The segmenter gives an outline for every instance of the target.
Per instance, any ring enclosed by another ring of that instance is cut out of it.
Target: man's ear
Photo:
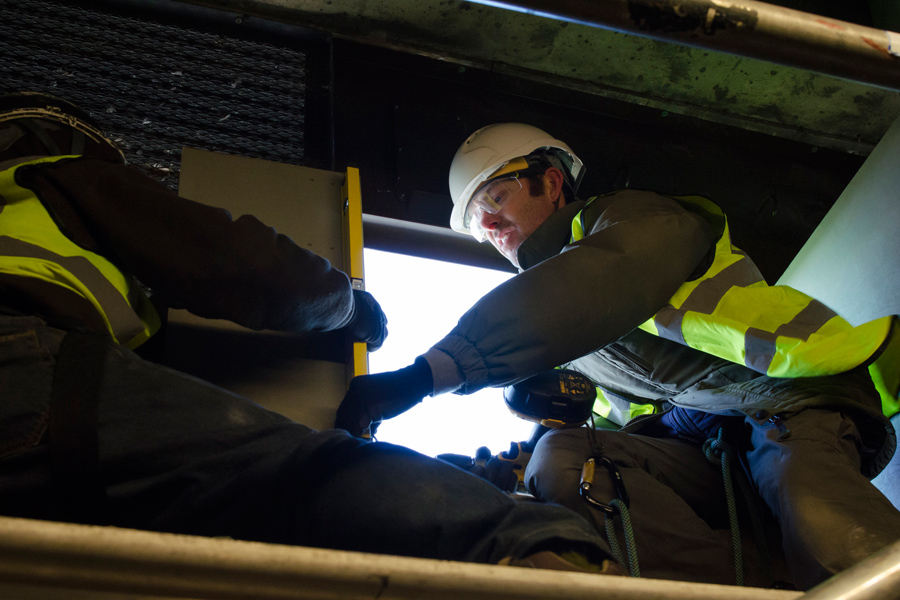
[[[548,187],[547,189],[550,199],[555,202],[559,201],[561,206],[566,203],[565,195],[563,191],[564,182],[565,182],[564,176],[561,170],[555,167],[548,167],[545,173],[545,182]]]

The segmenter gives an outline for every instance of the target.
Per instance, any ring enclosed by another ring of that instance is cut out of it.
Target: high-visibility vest
[[[60,160],[69,156],[57,156],[38,159],[0,172],[0,274],[37,279],[75,293],[90,302],[102,318],[114,341],[134,349],[154,334],[160,326],[160,319],[152,304],[131,276],[121,271],[118,267],[102,256],[78,246],[62,233],[42,203],[32,191],[17,185],[14,176],[16,169],[26,165]]]
[[[900,325],[896,316],[888,316],[854,327],[822,303],[788,286],[769,286],[748,256],[732,245],[727,220],[721,209],[710,200],[697,196],[671,197],[686,209],[703,217],[722,234],[717,239],[713,263],[700,278],[685,282],[670,299],[668,305],[638,327],[645,331],[749,368],[772,377],[809,377],[839,374],[864,364],[876,357],[867,367],[881,398],[884,413],[889,417],[900,411],[897,395],[900,384]],[[572,221],[572,243],[584,238],[583,209]]]
[[[597,395],[591,411],[616,425],[622,426],[638,416],[657,413],[659,406],[653,403],[639,404],[627,400],[610,391],[596,386]],[[608,428],[602,426],[598,428]]]

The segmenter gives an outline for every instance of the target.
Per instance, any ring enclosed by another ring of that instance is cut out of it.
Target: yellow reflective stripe
[[[900,374],[900,319],[893,317],[891,321],[891,328],[890,337],[884,349],[877,359],[869,366],[868,370],[881,399],[883,412],[888,418],[900,412]]]
[[[887,336],[891,323],[891,317],[886,317],[854,327],[850,326],[839,333],[822,334],[816,333],[804,342],[790,338],[779,338],[777,343],[778,351],[769,368],[769,375],[775,377],[789,377],[796,373],[801,373],[806,376],[830,375],[844,372],[867,361],[879,348]],[[839,316],[835,318],[846,324]]]
[[[842,373],[864,362],[876,352],[885,338],[891,317],[883,318],[853,328],[837,315],[827,323],[823,331],[813,333],[806,339],[775,335],[771,351],[760,351],[761,339],[753,337],[749,327],[737,321],[729,320],[718,314],[708,315],[690,312],[683,315],[682,328],[686,332],[685,341],[689,346],[726,360],[747,366],[772,377],[820,376]]]
[[[682,330],[690,333],[685,336],[685,344],[709,354],[740,364],[745,364],[745,334],[747,326],[735,321],[723,324],[719,316],[690,312],[683,316]]]
[[[572,222],[572,235],[571,242],[578,241],[584,238],[584,232],[582,220],[582,216],[583,210],[577,213]]]
[[[613,414],[613,404],[611,400],[607,398],[603,391],[600,387],[596,387],[597,395],[592,408],[592,412],[618,425],[624,425],[632,419],[638,416],[648,414],[654,414],[657,410],[657,406],[651,403],[645,404],[639,404],[623,399],[629,403],[627,408],[616,408],[616,414]]]
[[[744,259],[744,256],[731,253],[730,243],[726,227],[726,233],[717,241],[715,254],[713,262],[703,276],[695,280],[686,282],[677,290],[670,300],[670,304],[676,308],[681,308],[695,290],[703,284],[709,281],[735,263]],[[709,290],[704,290],[703,297],[710,297]],[[721,295],[725,293],[730,285],[721,291]]]
[[[629,420],[641,415],[652,414],[656,413],[657,407],[652,404],[632,404],[631,408],[629,412]]]
[[[661,335],[656,323],[655,317],[649,319],[640,325],[639,324],[639,329],[658,336]]]
[[[142,324],[142,329],[129,339],[120,342],[128,348],[133,350],[145,342],[157,332],[161,326],[161,319],[155,307],[150,300],[142,291],[134,295],[137,297],[131,301],[132,308],[139,317]]]
[[[795,289],[784,286],[768,286],[755,266],[743,252],[731,245],[729,229],[724,214],[713,202],[701,197],[675,197],[686,209],[705,217],[715,226],[717,221],[723,231],[716,243],[714,262],[700,278],[684,283],[673,295],[668,305],[639,326],[641,330],[685,345],[773,377],[806,377],[839,374],[863,364],[877,352],[886,338],[893,319],[888,316],[855,328],[823,304]],[[889,361],[880,357],[870,369],[887,414],[897,413],[897,389],[900,384],[900,360]],[[584,238],[581,211],[572,222],[573,241]]]
[[[137,347],[160,328],[160,319],[155,309],[143,293],[133,288],[133,280],[107,259],[80,247],[63,234],[33,192],[17,185],[14,179],[15,170],[26,164],[53,162],[69,157],[45,157],[0,172],[0,190],[5,204],[0,215],[0,272],[16,276],[33,277],[65,288],[85,298],[95,307],[113,338],[131,348]]]
[[[0,272],[16,276],[36,278],[57,285],[75,293],[89,301],[100,315],[113,338],[118,342],[125,343],[144,333],[149,333],[148,329],[153,323],[144,323],[123,295],[95,265],[84,256],[60,256],[38,246],[5,236],[0,236]],[[153,310],[152,314],[158,327],[158,317]]]
[[[718,231],[727,228],[727,220],[725,215],[721,208],[716,203],[709,199],[701,196],[671,196],[669,197],[679,202],[684,208],[698,214]]]
[[[804,294],[803,300],[809,300],[809,304],[795,315],[790,321],[779,326],[773,331],[767,331],[754,327],[747,331],[746,345],[748,356],[747,365],[761,372],[767,372],[778,369],[779,359],[776,354],[794,349],[791,340],[806,342],[816,335],[820,336],[837,335],[853,327],[821,303],[808,298]],[[796,353],[808,351],[810,345],[796,346]]]
[[[597,396],[593,405],[592,411],[597,414],[605,418],[609,418],[612,408],[610,401],[605,396],[601,388],[596,387]]]
[[[790,288],[773,288],[765,286],[763,287],[753,287],[733,288],[723,297],[718,305],[710,314],[725,317],[729,315],[740,315],[741,321],[763,331],[774,332],[784,324],[789,322],[807,306],[811,298],[790,293]]]

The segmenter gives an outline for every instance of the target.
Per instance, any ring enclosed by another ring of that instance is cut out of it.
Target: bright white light
[[[381,349],[369,355],[369,372],[374,373],[395,370],[407,366],[448,333],[460,318],[478,299],[513,275],[503,272],[367,249],[364,253],[366,290],[373,294],[387,315],[389,336]],[[445,394],[425,401],[402,415],[382,423],[377,432],[377,440],[403,445],[430,456],[450,452],[474,457],[477,447],[487,446],[494,455],[509,448],[510,442],[527,440],[534,425],[513,415],[506,409],[500,388],[489,388],[468,396]]]

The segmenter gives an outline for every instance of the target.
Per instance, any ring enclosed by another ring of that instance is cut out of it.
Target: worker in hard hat
[[[725,504],[726,485],[740,497],[739,476],[745,470],[755,493],[781,526],[789,576],[797,586],[806,589],[900,539],[900,513],[868,480],[884,468],[895,450],[895,435],[887,416],[896,413],[900,338],[896,317],[889,316],[854,328],[818,301],[788,287],[767,285],[750,258],[731,244],[726,217],[717,205],[703,197],[671,197],[647,191],[625,190],[581,200],[576,196],[585,167],[568,145],[536,127],[512,122],[481,128],[462,143],[450,167],[451,227],[492,243],[521,273],[497,287],[465,313],[451,332],[403,370],[355,378],[339,411],[338,425],[356,434],[404,411],[428,395],[472,393],[487,386],[505,386],[563,364],[588,376],[599,389],[595,411],[617,430],[560,429],[542,437],[525,473],[526,484],[537,498],[566,505],[595,520],[599,529],[629,515],[641,570],[651,576],[770,586],[776,579],[761,561],[752,569],[712,569],[740,551],[742,534],[734,528]],[[623,484],[631,506],[604,512],[621,495]],[[721,530],[732,531],[731,540],[721,540]],[[590,477],[582,475],[593,458]]]
[[[317,432],[215,386],[139,358],[133,351],[157,331],[160,319],[144,291],[148,289],[201,316],[229,319],[251,328],[290,332],[337,331],[376,350],[387,335],[385,315],[370,294],[353,290],[346,274],[249,215],[234,219],[225,211],[186,200],[124,163],[123,155],[87,114],[65,100],[43,94],[14,94],[0,97],[0,391],[0,514],[4,515],[443,559],[604,572],[615,570],[605,543],[586,521],[565,507],[519,504],[479,478],[439,461],[390,444],[371,445],[338,430]]]

